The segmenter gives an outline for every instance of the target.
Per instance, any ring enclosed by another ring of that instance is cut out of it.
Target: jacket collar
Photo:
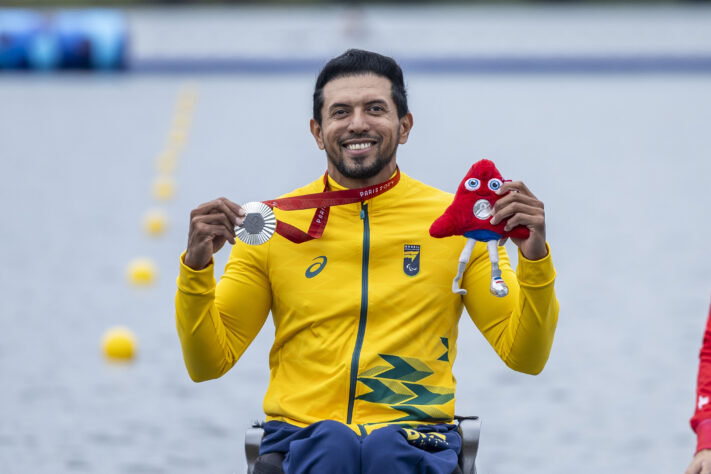
[[[400,180],[393,188],[375,197],[363,201],[364,204],[367,204],[370,213],[396,205],[406,192],[410,179],[407,175],[400,170]],[[349,212],[360,213],[361,207],[361,202],[337,206],[331,209],[340,209]],[[330,176],[328,176],[328,190],[334,191],[348,189],[338,183]],[[323,176],[317,181],[321,187],[320,190],[323,190]],[[390,176],[391,179],[397,172],[397,171]]]

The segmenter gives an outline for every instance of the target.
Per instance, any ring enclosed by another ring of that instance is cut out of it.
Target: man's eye
[[[345,114],[346,113],[345,110],[341,109],[336,109],[338,110],[334,110],[332,114],[334,116],[341,116]]]
[[[373,106],[369,109],[372,111],[377,112],[381,112],[385,110],[382,106]]]

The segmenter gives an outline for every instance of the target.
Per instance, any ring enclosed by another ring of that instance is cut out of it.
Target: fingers
[[[211,201],[203,204],[202,204],[191,212],[191,219],[197,216],[209,214],[224,214],[232,225],[232,227],[242,224],[243,219],[246,214],[243,208],[223,197]]]
[[[493,215],[490,221],[493,226],[505,221],[504,231],[508,232],[518,226],[527,227],[530,231],[530,236],[525,239],[513,238],[512,240],[519,248],[524,257],[533,260],[544,258],[548,252],[545,241],[546,237],[544,205],[528,188],[523,182],[518,181],[514,182],[505,182],[497,194],[504,195],[493,206]]]
[[[223,197],[201,204],[190,212],[190,229],[188,233],[188,245],[183,262],[189,267],[195,270],[199,270],[207,267],[212,259],[212,255],[223,247],[227,241],[233,245],[235,244],[235,225],[241,225],[246,214],[243,208],[226,198]]]
[[[490,222],[495,225],[502,221],[507,220],[504,230],[508,231],[519,225],[540,227],[545,224],[545,217],[543,209],[525,204],[516,202],[508,205],[496,212]]]
[[[192,211],[188,238],[188,246],[184,262],[188,266],[194,269],[202,269],[208,265],[214,253],[220,250],[226,241],[235,244],[235,226],[242,224],[246,214],[244,208],[222,197],[215,200],[202,204]]]
[[[711,450],[701,450],[695,455],[693,460],[686,472],[686,474],[711,474]]]
[[[210,236],[214,237],[218,235],[222,236],[231,243],[234,244],[234,226],[229,218],[224,214],[208,214],[196,216],[191,219],[191,234],[194,234],[197,241],[204,241],[205,238],[211,239]]]
[[[495,225],[520,213],[538,216],[544,216],[545,212],[542,206],[538,206],[536,203],[528,202],[516,201],[500,204],[501,200],[494,205],[493,212],[493,216],[490,222]]]
[[[531,230],[535,232],[544,227],[545,221],[543,215],[534,215],[517,213],[512,217],[508,220],[504,228],[507,232],[518,226],[522,226],[527,227]]]
[[[536,216],[535,223],[543,223],[545,216],[543,203],[534,196],[523,182],[518,181],[514,182],[505,182],[498,194],[509,192],[495,203],[493,209],[493,217],[490,222],[495,225],[506,219],[510,219],[518,214]],[[507,231],[516,226],[516,224],[505,227]],[[519,216],[525,220],[524,216]],[[540,218],[543,218],[542,222]]]
[[[191,212],[191,221],[190,232],[191,236],[196,232],[195,239],[200,241],[208,234],[212,233],[212,228],[204,226],[207,225],[221,225],[226,229],[227,233],[222,236],[231,243],[234,244],[234,230],[235,226],[242,225],[246,213],[242,207],[234,203],[223,197],[202,204]]]
[[[493,206],[493,211],[495,215],[500,213],[506,207],[514,203],[520,203],[531,207],[535,207],[540,209],[544,209],[544,204],[536,198],[519,193],[512,192],[499,199]],[[501,220],[500,218],[497,222]]]
[[[225,240],[234,245],[235,243],[234,231],[225,227],[223,224],[212,224],[201,222],[196,225],[195,239],[199,243],[206,244],[204,243],[213,242],[213,247],[221,247]]]
[[[505,181],[497,193],[497,194],[502,195],[508,192],[517,192],[529,197],[536,198],[536,197],[528,188],[522,181]]]
[[[685,474],[702,474],[703,471],[700,469],[702,468],[700,460],[696,457],[695,457],[685,472]]]

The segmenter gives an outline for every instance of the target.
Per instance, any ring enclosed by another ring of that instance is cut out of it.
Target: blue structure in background
[[[7,69],[19,69],[28,67],[27,53],[34,37],[38,33],[41,28],[41,17],[33,12],[21,10],[0,10],[0,68]]]
[[[123,15],[117,11],[107,10],[72,10],[60,11],[53,14],[44,14],[30,10],[14,9],[0,9],[0,70],[47,70],[68,69],[91,70],[121,70],[127,66],[128,33],[127,23]]]
[[[71,9],[49,12],[17,8],[0,8],[0,70],[50,71],[73,70],[129,71],[136,74],[267,74],[312,73],[321,67],[330,57],[298,56],[289,55],[256,57],[242,54],[229,57],[202,55],[129,57],[129,33],[128,20],[120,11],[108,9]],[[406,71],[433,74],[645,74],[653,73],[690,74],[711,74],[711,52],[705,49],[700,51],[646,53],[642,52],[547,54],[508,53],[495,56],[480,53],[447,55],[426,53],[409,56],[398,56],[398,60]]]

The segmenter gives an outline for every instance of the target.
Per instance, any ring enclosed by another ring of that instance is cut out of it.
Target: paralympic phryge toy
[[[490,290],[493,295],[504,298],[508,293],[508,288],[501,276],[501,271],[499,267],[498,242],[501,238],[511,237],[524,239],[529,237],[529,228],[522,226],[517,226],[508,231],[504,230],[506,220],[494,225],[490,223],[494,204],[508,193],[500,195],[495,193],[502,187],[504,180],[492,161],[482,159],[474,164],[461,182],[456,192],[453,203],[445,210],[444,214],[434,221],[429,230],[431,236],[438,238],[460,235],[467,237],[467,241],[459,259],[458,272],[453,281],[452,292],[459,294],[467,294],[466,290],[458,286],[477,240],[486,242],[491,264],[491,279]]]

